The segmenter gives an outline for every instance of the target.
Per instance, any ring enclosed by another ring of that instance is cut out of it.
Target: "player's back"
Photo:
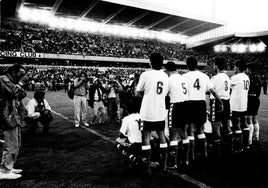
[[[133,113],[125,117],[122,121],[122,125],[120,129],[120,132],[127,136],[130,143],[141,143],[142,141],[142,136],[141,129],[142,123],[140,117],[141,116],[137,113]]]
[[[262,85],[261,80],[258,74],[252,74],[249,76],[250,80],[250,85],[248,93],[249,96],[252,96],[259,97],[261,93],[261,89]]]
[[[231,108],[232,111],[246,111],[247,107],[248,92],[250,83],[249,78],[245,73],[240,73],[231,77],[231,90],[232,88],[230,100]]]
[[[220,73],[216,75],[211,78],[211,81],[213,85],[215,91],[219,97],[220,98],[226,100],[230,99],[230,80],[229,76],[225,73]]]
[[[211,82],[208,76],[205,74],[197,70],[193,71],[190,71],[186,73],[183,75],[186,79],[188,83],[189,92],[189,100],[192,101],[205,101],[206,99],[206,92],[213,87]]]
[[[186,78],[179,74],[172,74],[171,76],[170,74],[169,80],[168,91],[170,98],[170,102],[173,103],[187,101],[188,99],[188,84]]]
[[[140,114],[143,120],[150,121],[162,121],[166,118],[165,113],[165,96],[167,95],[168,81],[168,77],[166,73],[165,73],[161,70],[151,70],[141,74],[139,82],[137,86],[137,91],[143,91],[144,93]]]

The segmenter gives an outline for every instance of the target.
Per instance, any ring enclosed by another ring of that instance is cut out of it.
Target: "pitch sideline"
[[[201,188],[209,188],[211,187],[203,183],[188,176],[189,175],[179,173],[175,171],[168,171],[169,173],[178,177],[184,180],[197,186]],[[110,138],[88,127],[82,126],[80,127],[87,131],[113,144],[117,143],[116,142]],[[52,110],[53,113],[70,122],[72,122],[69,118],[63,115]]]

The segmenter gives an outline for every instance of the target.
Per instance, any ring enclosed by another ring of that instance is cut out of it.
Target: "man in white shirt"
[[[189,147],[189,140],[187,134],[188,125],[189,121],[189,113],[187,108],[188,94],[188,84],[186,79],[181,75],[177,72],[175,63],[170,61],[166,65],[166,69],[169,76],[168,90],[168,94],[170,98],[170,103],[171,103],[168,116],[169,120],[169,126],[171,129],[170,144],[171,156],[175,162],[175,168],[177,168],[178,162],[178,156],[177,158],[178,152],[178,137],[181,137],[182,141],[182,152],[181,156],[182,160],[181,163],[184,165],[188,165],[189,161],[188,159]]]
[[[200,144],[200,149],[202,157],[207,157],[206,138],[204,132],[204,125],[207,121],[206,98],[206,92],[211,92],[216,99],[218,99],[220,103],[220,107],[219,111],[223,111],[223,105],[221,100],[214,91],[212,83],[207,75],[197,70],[197,60],[193,57],[189,57],[186,61],[187,66],[190,71],[183,75],[186,79],[188,83],[189,92],[188,93],[189,98],[188,107],[191,114],[190,119],[189,133],[188,137],[190,141],[190,159],[193,160],[195,159],[194,149],[195,145],[195,141],[194,134],[196,127],[197,137]]]
[[[235,132],[234,149],[237,153],[243,151],[243,145],[246,150],[249,144],[249,133],[250,129],[247,124],[246,121],[246,115],[248,98],[248,94],[250,83],[249,77],[245,74],[246,68],[246,63],[243,61],[239,61],[235,62],[235,71],[237,74],[231,77],[231,90],[230,103],[232,114],[232,123],[234,127]],[[243,140],[242,138],[242,128],[243,129]]]
[[[142,144],[142,148],[143,156],[147,162],[146,172],[151,173],[149,164],[150,164],[151,153],[151,149],[150,142],[151,131],[156,131],[159,137],[160,141],[160,151],[162,160],[160,161],[162,162],[161,166],[164,170],[166,168],[167,156],[167,146],[166,139],[164,134],[165,120],[167,116],[166,113],[165,98],[167,94],[168,84],[168,78],[167,74],[162,71],[161,69],[163,62],[163,58],[161,54],[157,53],[152,53],[150,57],[150,62],[153,69],[142,73],[139,80],[136,90],[139,95],[143,94],[142,105],[140,111],[140,115],[142,120],[144,121],[142,133],[143,137]]]
[[[224,58],[216,58],[215,60],[214,67],[217,74],[211,78],[211,80],[214,89],[217,94],[221,99],[223,103],[224,108],[225,109],[221,112],[218,111],[220,103],[212,96],[211,95],[210,104],[210,119],[212,123],[213,127],[213,132],[214,136],[213,141],[214,148],[216,149],[215,153],[218,157],[220,154],[220,149],[221,133],[220,129],[222,124],[223,128],[224,138],[226,138],[226,141],[228,146],[228,150],[232,152],[232,132],[230,126],[231,122],[230,117],[230,79],[228,75],[227,75],[225,71],[226,63]]]
[[[49,131],[49,126],[51,122],[53,119],[53,117],[51,113],[51,108],[46,99],[45,98],[45,92],[43,91],[35,91],[34,96],[34,98],[29,101],[26,107],[27,113],[28,111],[28,115],[29,116],[25,117],[25,121],[29,124],[29,128],[28,133],[29,135],[33,135],[38,127],[38,122],[42,122],[41,123],[43,126],[43,131],[44,135],[48,135]]]

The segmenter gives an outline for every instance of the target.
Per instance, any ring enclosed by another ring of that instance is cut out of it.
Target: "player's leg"
[[[168,123],[170,130],[170,139],[169,156],[169,167],[172,168],[177,168],[178,164],[178,139],[179,133],[178,122],[178,115],[176,114],[181,114],[175,110],[177,110],[177,103],[173,103],[175,104],[171,104],[170,107],[168,114]]]
[[[169,150],[170,154],[170,160],[171,166],[169,167],[173,168],[177,168],[178,164],[178,139],[179,129],[177,128],[171,128],[170,135],[170,146]]]
[[[187,110],[188,116],[187,115],[188,128],[187,133],[189,141],[189,162],[192,163],[195,159],[195,125],[194,123],[196,122],[197,114],[199,113],[198,109],[197,109],[194,101],[188,101],[187,103],[186,101],[186,106],[185,106]]]
[[[164,130],[157,130],[157,133],[159,137],[160,145],[160,165],[163,170],[166,170],[167,166],[167,145],[166,138],[164,132]],[[163,123],[164,125],[164,120]]]
[[[241,126],[243,137],[243,148],[245,149],[249,149],[249,139],[250,129],[247,124],[246,113],[247,112],[243,112],[241,115]]]
[[[182,146],[181,161],[182,164],[188,166],[189,164],[189,145],[190,143],[187,132],[188,128],[188,125],[186,124],[181,128],[180,133],[180,134],[182,141]]]
[[[241,152],[242,150],[242,135],[240,115],[239,112],[237,112],[233,111],[232,114],[232,123],[234,131],[234,140],[233,142],[234,152]]]
[[[259,138],[260,128],[257,118],[257,116],[253,116],[253,128],[254,126],[253,138],[254,142],[259,142]]]
[[[253,134],[254,130],[253,121],[253,116],[252,115],[249,115],[245,118],[247,118],[247,124],[249,128],[249,146],[253,145],[252,144]]]
[[[197,107],[199,110],[199,112],[197,116],[196,123],[197,138],[198,144],[200,151],[201,157],[204,158],[207,156],[207,148],[206,137],[204,133],[204,123],[205,125],[207,118],[206,103],[205,101],[201,101],[197,103]]]
[[[259,142],[259,136],[260,128],[257,118],[258,110],[259,112],[260,101],[259,97],[255,97],[254,106],[253,121],[254,132],[253,135],[254,142]]]
[[[226,148],[228,153],[232,153],[233,149],[233,133],[231,127],[231,120],[229,119],[225,119],[227,120],[223,120],[222,123],[223,128],[224,140],[226,144]]]
[[[200,152],[202,158],[208,157],[207,156],[207,148],[206,137],[204,133],[204,124],[200,124],[200,123],[196,125],[197,133],[197,143],[199,148],[198,148]]]
[[[146,174],[151,174],[150,166],[151,158],[151,149],[150,140],[151,134],[151,130],[143,130],[142,133],[142,155],[145,169],[144,167],[143,172],[148,173]],[[144,123],[144,128],[146,127],[146,123]]]
[[[216,155],[214,156],[219,156],[220,154],[220,147],[221,135],[220,133],[221,121],[219,121],[219,117],[220,115],[217,111],[218,104],[216,100],[215,99],[211,99],[210,102],[210,118],[212,126],[212,154]]]
[[[223,110],[221,118],[222,126],[222,139],[224,142],[226,147],[225,148],[228,154],[232,153],[233,147],[233,133],[231,127],[232,126],[230,117],[231,117],[230,105],[230,101],[228,100],[222,100],[224,107],[224,112]]]
[[[213,137],[213,150],[215,157],[219,157],[221,152],[221,138],[220,129],[222,125],[220,121],[216,121],[212,123]]]
[[[188,131],[186,132],[188,132],[189,146],[189,161],[190,163],[194,161],[195,159],[195,135],[194,137],[195,130],[195,126],[192,122],[188,127]]]

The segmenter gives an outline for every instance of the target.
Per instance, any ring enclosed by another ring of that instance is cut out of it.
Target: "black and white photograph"
[[[0,0],[0,188],[201,188],[268,188],[268,97],[267,93],[268,81],[268,0],[71,0]]]

